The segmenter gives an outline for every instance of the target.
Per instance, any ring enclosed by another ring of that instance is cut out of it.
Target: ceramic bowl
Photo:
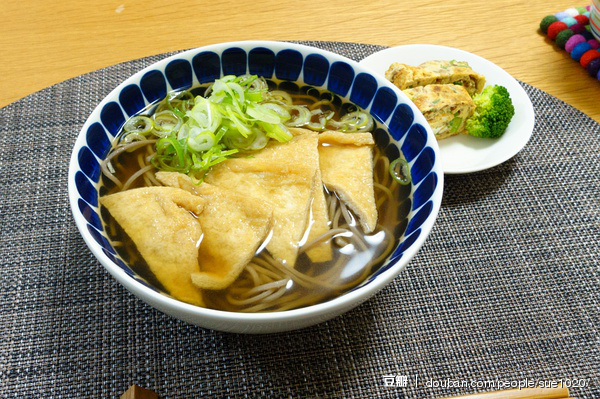
[[[589,16],[590,24],[590,29],[592,33],[596,40],[600,41],[600,0],[593,0],[590,10],[590,18]]]
[[[443,179],[437,143],[424,117],[403,93],[381,76],[345,57],[315,48],[282,42],[248,41],[218,44],[186,51],[162,60],[136,73],[117,87],[96,107],[83,126],[77,138],[72,154],[68,179],[70,203],[76,224],[86,244],[98,260],[113,277],[131,292],[153,307],[171,316],[206,328],[237,333],[269,333],[303,328],[335,317],[357,306],[379,291],[397,276],[422,246],[435,222],[442,199]],[[402,153],[411,166],[412,186],[407,194],[410,210],[398,243],[384,264],[359,286],[339,297],[323,303],[299,309],[279,312],[248,314],[207,309],[181,302],[158,291],[139,276],[122,260],[112,246],[103,226],[98,206],[100,163],[107,154],[126,119],[161,99],[171,90],[185,89],[209,82],[228,74],[240,75],[246,73],[311,86],[330,91],[366,109],[385,130],[381,129],[374,135],[378,146],[393,160]]]

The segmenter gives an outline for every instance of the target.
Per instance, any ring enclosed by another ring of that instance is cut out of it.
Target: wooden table
[[[480,0],[431,1],[363,0],[310,0],[299,2],[269,0],[241,1],[184,1],[172,3],[159,0],[109,0],[98,2],[75,0],[40,1],[2,0],[0,4],[2,19],[0,39],[0,107],[53,84],[97,69],[140,57],[227,41],[259,39],[268,40],[312,40],[357,42],[391,46],[415,43],[439,44],[460,48],[477,54],[501,66],[516,78],[558,97],[600,122],[600,82],[591,76],[565,52],[559,49],[539,31],[539,23],[544,16],[575,6],[584,6],[587,2],[577,3],[566,0],[525,1],[519,0],[484,1]]]

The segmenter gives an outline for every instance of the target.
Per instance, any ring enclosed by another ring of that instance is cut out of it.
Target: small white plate
[[[445,174],[463,174],[479,171],[493,167],[509,159],[518,153],[526,144],[532,135],[535,119],[533,106],[527,94],[520,84],[510,75],[500,67],[481,57],[465,51],[449,47],[434,45],[405,45],[382,50],[362,60],[360,64],[382,75],[386,72],[390,65],[395,62],[416,66],[428,60],[448,60],[467,61],[472,69],[486,77],[486,85],[503,85],[509,92],[515,108],[515,114],[504,135],[497,139],[486,139],[463,135],[459,135],[438,141],[443,169]]]

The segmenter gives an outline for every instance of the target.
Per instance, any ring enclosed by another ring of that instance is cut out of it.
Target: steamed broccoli
[[[476,106],[474,113],[466,122],[465,127],[466,132],[473,136],[485,138],[498,138],[504,133],[512,118],[515,112],[514,108],[507,89],[502,86],[495,85],[486,87],[480,94],[474,95],[473,100]]]

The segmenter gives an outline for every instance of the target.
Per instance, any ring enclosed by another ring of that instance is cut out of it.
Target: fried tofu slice
[[[476,106],[471,97],[464,87],[451,84],[433,84],[427,86],[404,90],[404,92],[415,104],[423,114],[431,127],[437,140],[440,140],[460,133],[464,130],[465,124],[467,119],[472,116]]]
[[[319,134],[319,152],[320,166],[323,182],[330,191],[335,191],[340,198],[356,215],[364,232],[369,233],[373,231],[377,224],[378,215],[375,201],[373,175],[373,155],[372,150],[374,143],[371,133],[346,133],[330,131]]]
[[[316,185],[318,150],[318,140],[316,134],[299,135],[286,143],[273,142],[261,151],[253,153],[251,157],[230,159],[215,166],[205,178],[205,182],[217,186],[236,190],[246,195],[254,197],[271,206],[273,210],[273,234],[266,248],[275,258],[291,266],[295,264],[300,243],[306,230]]]
[[[451,60],[452,61],[432,60],[421,64],[418,66],[413,66],[397,63],[393,63],[388,69],[385,74],[386,78],[399,88],[403,90],[433,84],[451,84],[463,86],[471,96],[482,91],[485,85],[485,77],[472,69],[467,62]]]
[[[202,229],[197,217],[201,214],[206,203],[204,199],[178,188],[164,187],[148,187],[133,189],[101,197],[100,202],[132,240],[153,273],[175,299],[204,307],[201,291],[192,282],[191,274],[199,272],[198,259],[198,249],[202,236]]]
[[[315,189],[313,201],[311,205],[310,216],[310,221],[309,232],[305,242],[309,243],[315,240],[330,230],[330,226],[325,195],[320,169],[318,166],[315,181]],[[318,263],[330,261],[333,257],[331,245],[331,241],[327,240],[312,247],[305,252],[312,262]]]
[[[317,173],[316,178],[316,184],[313,201],[311,205],[310,216],[310,223],[308,235],[305,242],[310,243],[330,230],[330,223],[328,215],[324,189],[322,181],[318,159],[311,158],[311,161],[316,162]],[[317,263],[326,262],[331,260],[333,256],[331,245],[331,240],[322,242],[306,251],[307,255],[312,262]],[[294,136],[303,135],[314,135],[315,133],[307,129],[297,128],[291,128],[290,131]]]
[[[204,236],[200,245],[198,259],[200,271],[192,274],[192,281],[198,288],[213,290],[224,289],[236,280],[245,267],[254,256],[258,248],[265,240],[272,227],[272,210],[270,206],[257,199],[227,188],[219,187],[206,183],[196,184],[189,176],[176,172],[158,172],[155,177],[162,183],[168,186],[181,188],[200,197],[206,201],[203,212],[198,217]]]

